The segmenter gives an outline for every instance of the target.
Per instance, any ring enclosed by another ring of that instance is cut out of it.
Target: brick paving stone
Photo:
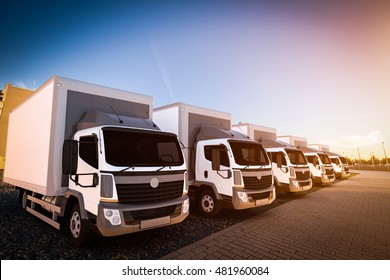
[[[342,260],[355,259],[390,259],[390,172],[359,171],[360,174],[299,197],[214,234],[169,254],[162,259],[263,259],[267,260],[280,259],[326,259],[330,260],[337,259]]]

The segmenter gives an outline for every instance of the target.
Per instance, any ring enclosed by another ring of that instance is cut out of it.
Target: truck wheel
[[[22,209],[25,210],[26,210],[27,207],[31,207],[31,200],[30,202],[27,198],[27,195],[30,193],[26,190],[22,190],[21,188],[20,192],[19,197]]]
[[[86,224],[86,221],[81,218],[80,210],[80,206],[77,202],[73,207],[71,212],[70,215],[69,223],[70,233],[72,241],[75,246],[81,246],[86,244],[90,241],[91,234]]]
[[[208,189],[206,189],[202,191],[201,192],[198,199],[199,207],[200,212],[201,210],[201,214],[207,217],[214,217],[218,215],[221,210],[221,206],[218,200],[217,200],[213,191]]]

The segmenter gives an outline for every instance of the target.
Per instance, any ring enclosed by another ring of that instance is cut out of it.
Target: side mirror
[[[64,175],[74,175],[77,173],[78,157],[78,142],[75,140],[65,140],[63,145],[62,158],[62,171]]]
[[[92,173],[90,174],[79,174],[75,176],[74,182],[78,185],[85,188],[92,187],[96,187],[99,183],[99,177],[97,173]]]
[[[220,150],[218,149],[212,149],[212,170],[220,170]]]

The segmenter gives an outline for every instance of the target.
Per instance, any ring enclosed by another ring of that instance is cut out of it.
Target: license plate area
[[[141,221],[140,226],[141,229],[144,229],[156,227],[170,224],[170,216],[164,216],[166,217],[154,218],[156,219],[145,220]]]

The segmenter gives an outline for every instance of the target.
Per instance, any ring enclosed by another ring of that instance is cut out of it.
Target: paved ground
[[[370,260],[375,259],[390,260],[390,172],[368,171],[359,171],[358,175],[352,177],[293,200],[205,238],[169,254],[161,259],[183,259],[187,260],[220,259],[226,260],[233,259],[292,259],[296,260],[305,259],[323,259],[330,260],[337,259]]]

